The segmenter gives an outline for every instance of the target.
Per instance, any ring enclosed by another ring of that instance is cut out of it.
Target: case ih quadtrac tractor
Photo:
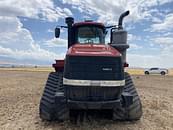
[[[70,118],[77,111],[85,111],[92,110],[96,111],[105,110],[111,112],[113,120],[138,120],[142,115],[142,106],[139,97],[132,80],[131,76],[126,72],[124,72],[124,68],[128,66],[126,59],[126,49],[130,47],[127,43],[127,32],[123,28],[122,24],[123,18],[129,14],[129,11],[126,11],[120,16],[118,25],[105,27],[102,23],[97,22],[89,21],[74,23],[74,19],[71,17],[67,17],[65,20],[67,26],[56,27],[55,32],[55,37],[58,38],[60,34],[60,28],[67,28],[68,30],[68,50],[66,56],[64,60],[56,60],[56,63],[52,65],[55,69],[55,72],[50,72],[40,103],[40,117],[45,120],[56,120],[63,121]],[[105,36],[109,28],[110,32],[110,43],[105,45]]]

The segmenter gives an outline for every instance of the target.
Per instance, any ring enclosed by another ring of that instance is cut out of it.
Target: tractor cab
[[[81,44],[105,44],[105,30],[104,26],[100,23],[95,23],[91,21],[92,22],[85,21],[85,22],[73,24],[75,25],[73,27],[75,31],[75,38],[76,36],[75,42]]]
[[[91,21],[87,21],[75,23],[73,21],[75,20],[71,17],[67,17],[69,18],[66,18],[67,27],[64,28],[68,28],[68,47],[70,47],[75,44],[105,44],[105,39],[106,31],[105,26],[101,23]],[[55,36],[56,38],[59,37],[60,30],[61,29],[57,28],[55,30]]]

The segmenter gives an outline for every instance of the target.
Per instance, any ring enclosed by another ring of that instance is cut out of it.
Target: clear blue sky
[[[68,16],[73,16],[76,21],[82,21],[86,19],[90,19],[102,22],[106,25],[117,24],[118,18],[121,13],[127,10],[131,12],[129,16],[125,18],[125,28],[129,33],[128,38],[128,42],[130,45],[127,58],[130,66],[137,67],[173,67],[173,0],[130,0],[132,1],[122,0],[55,0],[57,1],[50,0],[1,0],[0,3],[0,64],[5,63],[32,64],[51,65],[55,59],[63,59],[67,49],[66,30],[61,30],[61,36],[58,40],[54,38],[54,28],[58,25],[64,25],[64,18]]]

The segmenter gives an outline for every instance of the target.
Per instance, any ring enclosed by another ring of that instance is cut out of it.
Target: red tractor
[[[62,28],[68,28],[68,50],[66,56],[64,60],[56,60],[56,63],[52,65],[55,68],[55,72],[50,72],[40,103],[40,117],[45,120],[58,120],[63,121],[73,116],[76,111],[85,110],[106,110],[112,113],[112,120],[139,120],[142,115],[142,107],[141,102],[132,80],[131,76],[126,72],[124,72],[124,68],[128,66],[126,59],[126,49],[130,47],[127,43],[127,32],[123,28],[122,24],[123,18],[129,14],[129,10],[120,15],[118,26],[117,25],[105,27],[102,23],[97,22],[89,21],[74,23],[74,19],[71,17],[67,17],[65,20],[67,26],[59,26]],[[105,45],[105,36],[109,28],[110,32],[110,43]],[[60,28],[57,27],[55,30],[55,37],[58,38],[60,34]]]

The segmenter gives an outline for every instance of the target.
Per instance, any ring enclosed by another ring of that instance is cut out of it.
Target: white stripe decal
[[[63,84],[65,85],[80,86],[111,86],[115,87],[120,86],[124,86],[125,84],[125,80],[83,80],[69,79],[63,78]]]

